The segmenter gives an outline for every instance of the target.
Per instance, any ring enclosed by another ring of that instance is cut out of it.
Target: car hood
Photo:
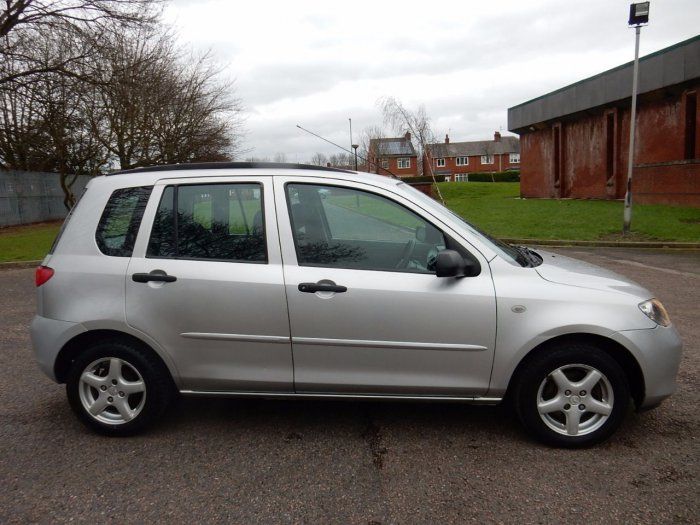
[[[543,258],[542,264],[535,269],[542,278],[548,281],[561,284],[606,291],[613,291],[628,294],[644,300],[654,297],[649,291],[637,283],[619,274],[592,264],[569,257],[547,251],[537,250],[538,254]]]

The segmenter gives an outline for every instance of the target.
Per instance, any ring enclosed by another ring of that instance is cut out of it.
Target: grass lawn
[[[497,237],[533,239],[594,240],[620,240],[623,204],[615,201],[519,199],[519,183],[459,183],[439,183],[440,189],[449,207],[469,221]],[[653,205],[634,205],[632,224],[633,234],[630,240],[655,240],[693,242],[700,242],[700,209],[696,208]],[[44,259],[60,227],[60,221],[0,229],[0,262]],[[357,207],[357,202],[337,202],[349,208]],[[373,203],[361,201],[360,208],[367,207],[371,209]],[[390,217],[383,217],[390,222]]]
[[[504,238],[583,240],[621,240],[621,233],[623,214],[623,203],[619,201],[519,199],[519,183],[498,183],[455,182],[438,184],[447,204],[452,210],[490,234]],[[696,208],[658,205],[633,205],[632,234],[629,241],[657,240],[689,242],[700,242],[700,209]]]
[[[49,250],[60,228],[61,222],[52,222],[29,225],[9,227],[0,229],[0,262],[14,261],[37,260],[43,259]]]

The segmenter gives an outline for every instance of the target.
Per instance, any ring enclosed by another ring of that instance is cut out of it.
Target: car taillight
[[[54,270],[52,268],[45,266],[40,266],[36,268],[35,277],[35,283],[36,287],[40,286],[47,282],[54,274]]]

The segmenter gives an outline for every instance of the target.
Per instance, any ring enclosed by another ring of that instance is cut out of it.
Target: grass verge
[[[585,200],[523,199],[519,198],[519,183],[465,183],[457,182],[438,184],[449,208],[495,237],[529,239],[602,240],[661,241],[700,242],[700,208],[659,205],[633,205],[632,236],[623,238],[621,234],[623,211],[623,203],[619,201]]]

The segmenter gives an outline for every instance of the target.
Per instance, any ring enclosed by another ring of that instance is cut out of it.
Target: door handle
[[[169,275],[165,272],[161,270],[154,270],[149,273],[134,273],[132,276],[132,280],[139,283],[156,282],[174,282],[178,279],[175,276]]]
[[[347,291],[347,287],[329,283],[320,282],[318,283],[300,283],[298,286],[298,290],[305,293],[328,292],[343,293]]]

